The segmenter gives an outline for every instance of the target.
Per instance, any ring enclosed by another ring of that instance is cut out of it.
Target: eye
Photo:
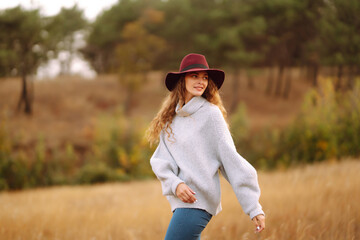
[[[192,78],[197,78],[197,75],[193,74],[195,75],[192,75]]]
[[[208,80],[208,76],[206,76],[202,78],[205,80]]]

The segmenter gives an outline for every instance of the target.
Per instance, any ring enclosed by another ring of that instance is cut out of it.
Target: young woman
[[[173,214],[164,240],[185,240],[200,239],[201,233],[212,217],[221,212],[219,170],[226,179],[232,186],[239,202],[245,213],[249,215],[255,225],[257,232],[261,232],[265,227],[265,216],[259,201],[260,191],[258,183],[256,170],[243,158],[237,152],[226,121],[226,111],[223,105],[218,91],[223,83],[225,75],[223,71],[215,69],[210,69],[204,56],[199,54],[189,54],[182,59],[179,72],[171,72],[167,74],[165,81],[166,86],[170,93],[163,103],[162,107],[156,117],[152,121],[146,134],[150,144],[159,143],[150,161],[153,171],[161,183],[163,195],[165,195],[170,203]]]

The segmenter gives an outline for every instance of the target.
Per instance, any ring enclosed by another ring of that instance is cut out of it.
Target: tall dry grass
[[[57,239],[75,239],[79,240],[100,239],[108,240],[115,239],[163,239],[171,214],[168,203],[161,194],[160,184],[157,180],[149,181],[81,187],[61,187],[6,193],[0,193],[0,239],[24,239],[28,240]],[[248,217],[242,211],[229,185],[223,179],[222,184],[222,195],[223,211],[212,219],[202,235],[202,239],[257,239],[298,240],[303,239],[346,240],[360,239],[360,179],[359,181],[360,160],[346,160],[341,162],[330,162],[283,171],[267,172],[259,172],[259,179],[262,190],[261,202],[267,215],[267,228],[260,234],[255,234],[253,225]]]

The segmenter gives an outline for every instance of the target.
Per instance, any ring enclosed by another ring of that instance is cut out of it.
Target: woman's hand
[[[181,200],[186,203],[195,203],[197,200],[194,195],[196,194],[191,188],[184,183],[181,183],[177,186],[176,191],[176,196]]]
[[[255,232],[260,232],[264,230],[265,228],[265,216],[262,214],[260,214],[256,216],[251,220],[254,222],[256,228]]]

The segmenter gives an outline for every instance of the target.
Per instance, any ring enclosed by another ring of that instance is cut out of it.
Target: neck
[[[186,92],[185,99],[185,103],[183,104],[185,104],[191,100],[194,96],[194,95],[187,93]]]

